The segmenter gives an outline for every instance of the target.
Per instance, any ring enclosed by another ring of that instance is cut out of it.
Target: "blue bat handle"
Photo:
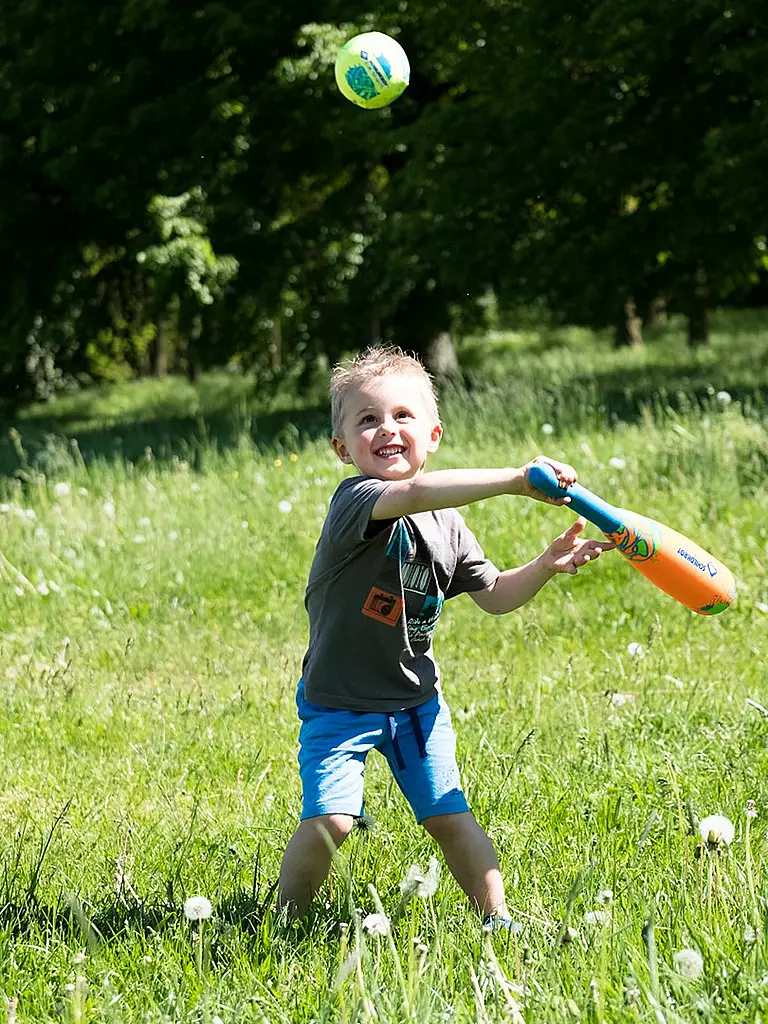
[[[536,463],[528,471],[529,482],[536,488],[551,497],[559,498],[567,496],[570,498],[570,508],[579,515],[584,516],[605,534],[610,536],[621,529],[625,516],[622,510],[612,505],[589,490],[577,483],[568,488],[560,488],[555,472],[548,464]]]

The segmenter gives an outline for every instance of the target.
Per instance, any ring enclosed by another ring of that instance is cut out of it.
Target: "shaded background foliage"
[[[14,0],[0,10],[0,368],[4,398],[19,400],[85,382],[233,364],[267,373],[286,365],[304,367],[384,336],[432,358],[450,351],[450,332],[490,324],[489,310],[513,311],[536,303],[551,319],[614,329],[617,343],[640,342],[642,329],[661,307],[687,315],[691,344],[707,341],[710,307],[763,303],[768,195],[763,187],[768,145],[768,97],[763,72],[768,14],[758,0],[739,0],[726,7],[711,0],[669,0],[662,19],[648,0],[466,0],[460,5],[424,0],[377,3],[363,12],[342,0],[284,5],[217,2],[189,6],[173,0],[113,0],[95,7],[81,0]],[[391,109],[366,113],[343,101],[333,84],[332,63],[338,45],[357,31],[374,28],[397,35],[412,60],[412,85]]]

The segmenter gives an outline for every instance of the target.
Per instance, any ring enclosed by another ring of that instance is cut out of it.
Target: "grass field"
[[[374,826],[351,836],[307,923],[286,929],[272,916],[273,888],[282,851],[300,812],[294,693],[307,636],[302,589],[328,501],[343,472],[322,435],[325,412],[316,397],[294,408],[287,390],[258,395],[246,378],[208,377],[197,391],[178,380],[132,385],[22,410],[2,430],[0,495],[0,1016],[20,1022],[481,1021],[754,1021],[768,1019],[768,670],[768,528],[764,500],[768,467],[768,333],[752,324],[716,335],[712,349],[691,355],[672,331],[639,353],[607,354],[598,341],[516,338],[466,343],[476,375],[469,393],[453,388],[443,398],[446,441],[431,467],[520,464],[539,451],[570,460],[597,493],[674,525],[723,558],[739,579],[739,601],[721,617],[699,618],[654,589],[617,556],[551,584],[527,607],[502,619],[482,614],[467,597],[446,605],[435,644],[456,726],[464,788],[474,812],[497,844],[519,933],[487,936],[444,869],[435,895],[401,905],[400,883],[414,862],[425,867],[436,849],[410,815],[381,760],[370,758],[366,802]],[[520,499],[497,498],[466,509],[467,520],[497,565],[527,561],[572,520],[571,513]],[[697,823],[709,814],[726,815],[736,827],[731,844],[702,848]],[[389,936],[366,935],[360,921],[377,910],[394,920]],[[211,918],[190,923],[182,907],[195,894],[212,901]]]

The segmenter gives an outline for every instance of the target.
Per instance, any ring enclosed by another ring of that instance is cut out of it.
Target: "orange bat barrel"
[[[564,489],[559,487],[554,470],[548,464],[538,463],[530,468],[528,475],[531,485],[552,497],[570,497],[570,509],[591,521],[610,539],[616,543],[618,551],[641,573],[664,592],[699,614],[712,615],[726,610],[735,598],[735,581],[729,569],[701,547],[679,533],[662,524],[641,515],[614,506],[579,484]]]

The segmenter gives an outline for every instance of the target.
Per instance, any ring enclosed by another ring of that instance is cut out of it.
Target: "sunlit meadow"
[[[445,442],[432,467],[520,464],[540,450],[575,463],[583,482],[608,499],[668,522],[721,557],[739,579],[739,601],[719,618],[697,617],[655,589],[616,555],[552,583],[526,608],[502,619],[483,615],[466,596],[445,606],[435,645],[456,727],[463,782],[470,804],[498,847],[516,929],[486,935],[446,870],[430,863],[436,848],[415,823],[381,760],[371,756],[367,778],[367,826],[352,834],[307,923],[288,927],[273,916],[274,887],[283,845],[296,825],[300,802],[294,693],[307,636],[302,589],[328,501],[344,471],[307,414],[286,412],[270,439],[258,404],[235,382],[227,431],[212,428],[194,390],[177,382],[157,386],[190,418],[188,432],[154,422],[163,409],[149,385],[120,389],[84,400],[20,414],[5,426],[0,491],[0,1019],[20,1022],[503,1021],[754,1021],[768,1018],[768,610],[767,423],[755,371],[766,349],[764,335],[740,361],[721,337],[718,360],[676,348],[684,380],[634,401],[663,359],[653,351],[599,357],[575,384],[564,367],[579,365],[574,352],[501,353],[517,376],[444,397]],[[465,510],[488,555],[502,567],[528,560],[573,520],[570,512],[521,499],[498,497]],[[607,370],[614,383],[633,372],[620,415],[605,397]]]

